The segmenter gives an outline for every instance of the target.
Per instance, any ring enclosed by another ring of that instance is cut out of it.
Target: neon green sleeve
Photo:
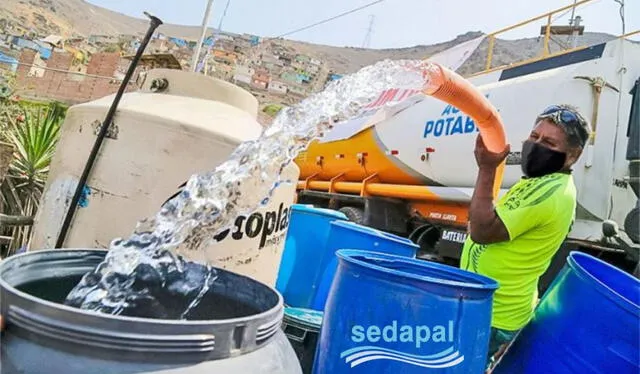
[[[526,188],[517,190],[505,197],[496,207],[496,213],[505,226],[509,234],[510,240],[514,239],[526,232],[553,219],[556,209],[555,198],[557,190],[563,186],[559,180],[554,183],[547,181],[530,185]]]

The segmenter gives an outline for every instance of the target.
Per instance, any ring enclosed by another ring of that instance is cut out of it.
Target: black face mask
[[[528,140],[524,142],[521,154],[521,165],[524,175],[532,178],[539,177],[560,171],[563,167],[566,161],[566,153],[559,152],[543,146]]]

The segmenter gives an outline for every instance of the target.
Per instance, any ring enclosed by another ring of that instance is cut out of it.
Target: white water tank
[[[149,72],[140,91],[123,95],[108,136],[103,143],[87,183],[89,193],[77,210],[64,244],[65,248],[107,248],[114,238],[129,236],[140,218],[153,216],[192,174],[209,171],[226,160],[231,153],[241,142],[258,138],[263,127],[256,121],[258,102],[249,92],[224,81],[178,70],[158,69]],[[95,140],[97,132],[113,100],[113,94],[95,101],[73,106],[69,110],[61,131],[61,137],[51,164],[50,171],[34,227],[30,250],[53,248],[80,176]],[[261,274],[265,280],[275,279],[283,243],[267,248],[246,235],[246,240],[233,241],[233,248],[243,248],[236,251],[218,244],[212,250],[224,252],[224,259],[214,253],[200,254],[211,264],[248,275]],[[286,210],[293,202],[296,186],[283,186],[266,209],[278,211],[281,202]],[[296,181],[299,170],[293,162],[286,172]],[[262,262],[248,260],[252,253],[261,255]],[[259,269],[254,267],[272,266],[275,262],[275,268]],[[265,253],[274,253],[266,262]]]
[[[247,216],[240,216],[236,218],[231,229],[224,231],[215,237],[214,242],[203,251],[194,251],[183,245],[177,253],[196,262],[211,264],[221,268],[240,273],[274,287],[280,264],[290,217],[290,208],[295,200],[296,184],[300,171],[296,164],[292,162],[283,170],[282,179],[293,181],[293,183],[281,184],[275,190],[269,203]]]

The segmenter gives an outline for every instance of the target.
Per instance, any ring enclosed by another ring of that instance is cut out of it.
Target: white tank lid
[[[162,119],[162,122],[182,124],[205,132],[214,133],[219,137],[229,139],[232,143],[237,143],[258,138],[263,129],[253,116],[246,112],[228,104],[221,102],[189,97],[153,93],[133,92],[124,94],[119,104],[115,118],[116,122],[121,115],[135,115],[144,118],[151,118]],[[111,105],[115,95],[110,95],[94,101],[73,106],[70,111],[98,110],[105,113]]]

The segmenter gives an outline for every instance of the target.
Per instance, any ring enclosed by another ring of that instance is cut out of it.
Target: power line
[[[292,34],[300,32],[331,21],[342,17],[347,15],[364,9],[372,6],[379,3],[383,2],[385,0],[376,0],[376,1],[369,3],[357,8],[348,11],[326,19],[320,21],[307,26],[302,27],[289,32],[284,33],[277,36],[272,39],[281,38]]]
[[[20,62],[14,64],[45,70],[62,73],[66,74],[77,75],[92,78],[111,80],[120,82],[123,80],[118,78],[98,75],[90,74],[79,72],[54,68],[39,65]],[[35,79],[41,78],[36,76]]]

